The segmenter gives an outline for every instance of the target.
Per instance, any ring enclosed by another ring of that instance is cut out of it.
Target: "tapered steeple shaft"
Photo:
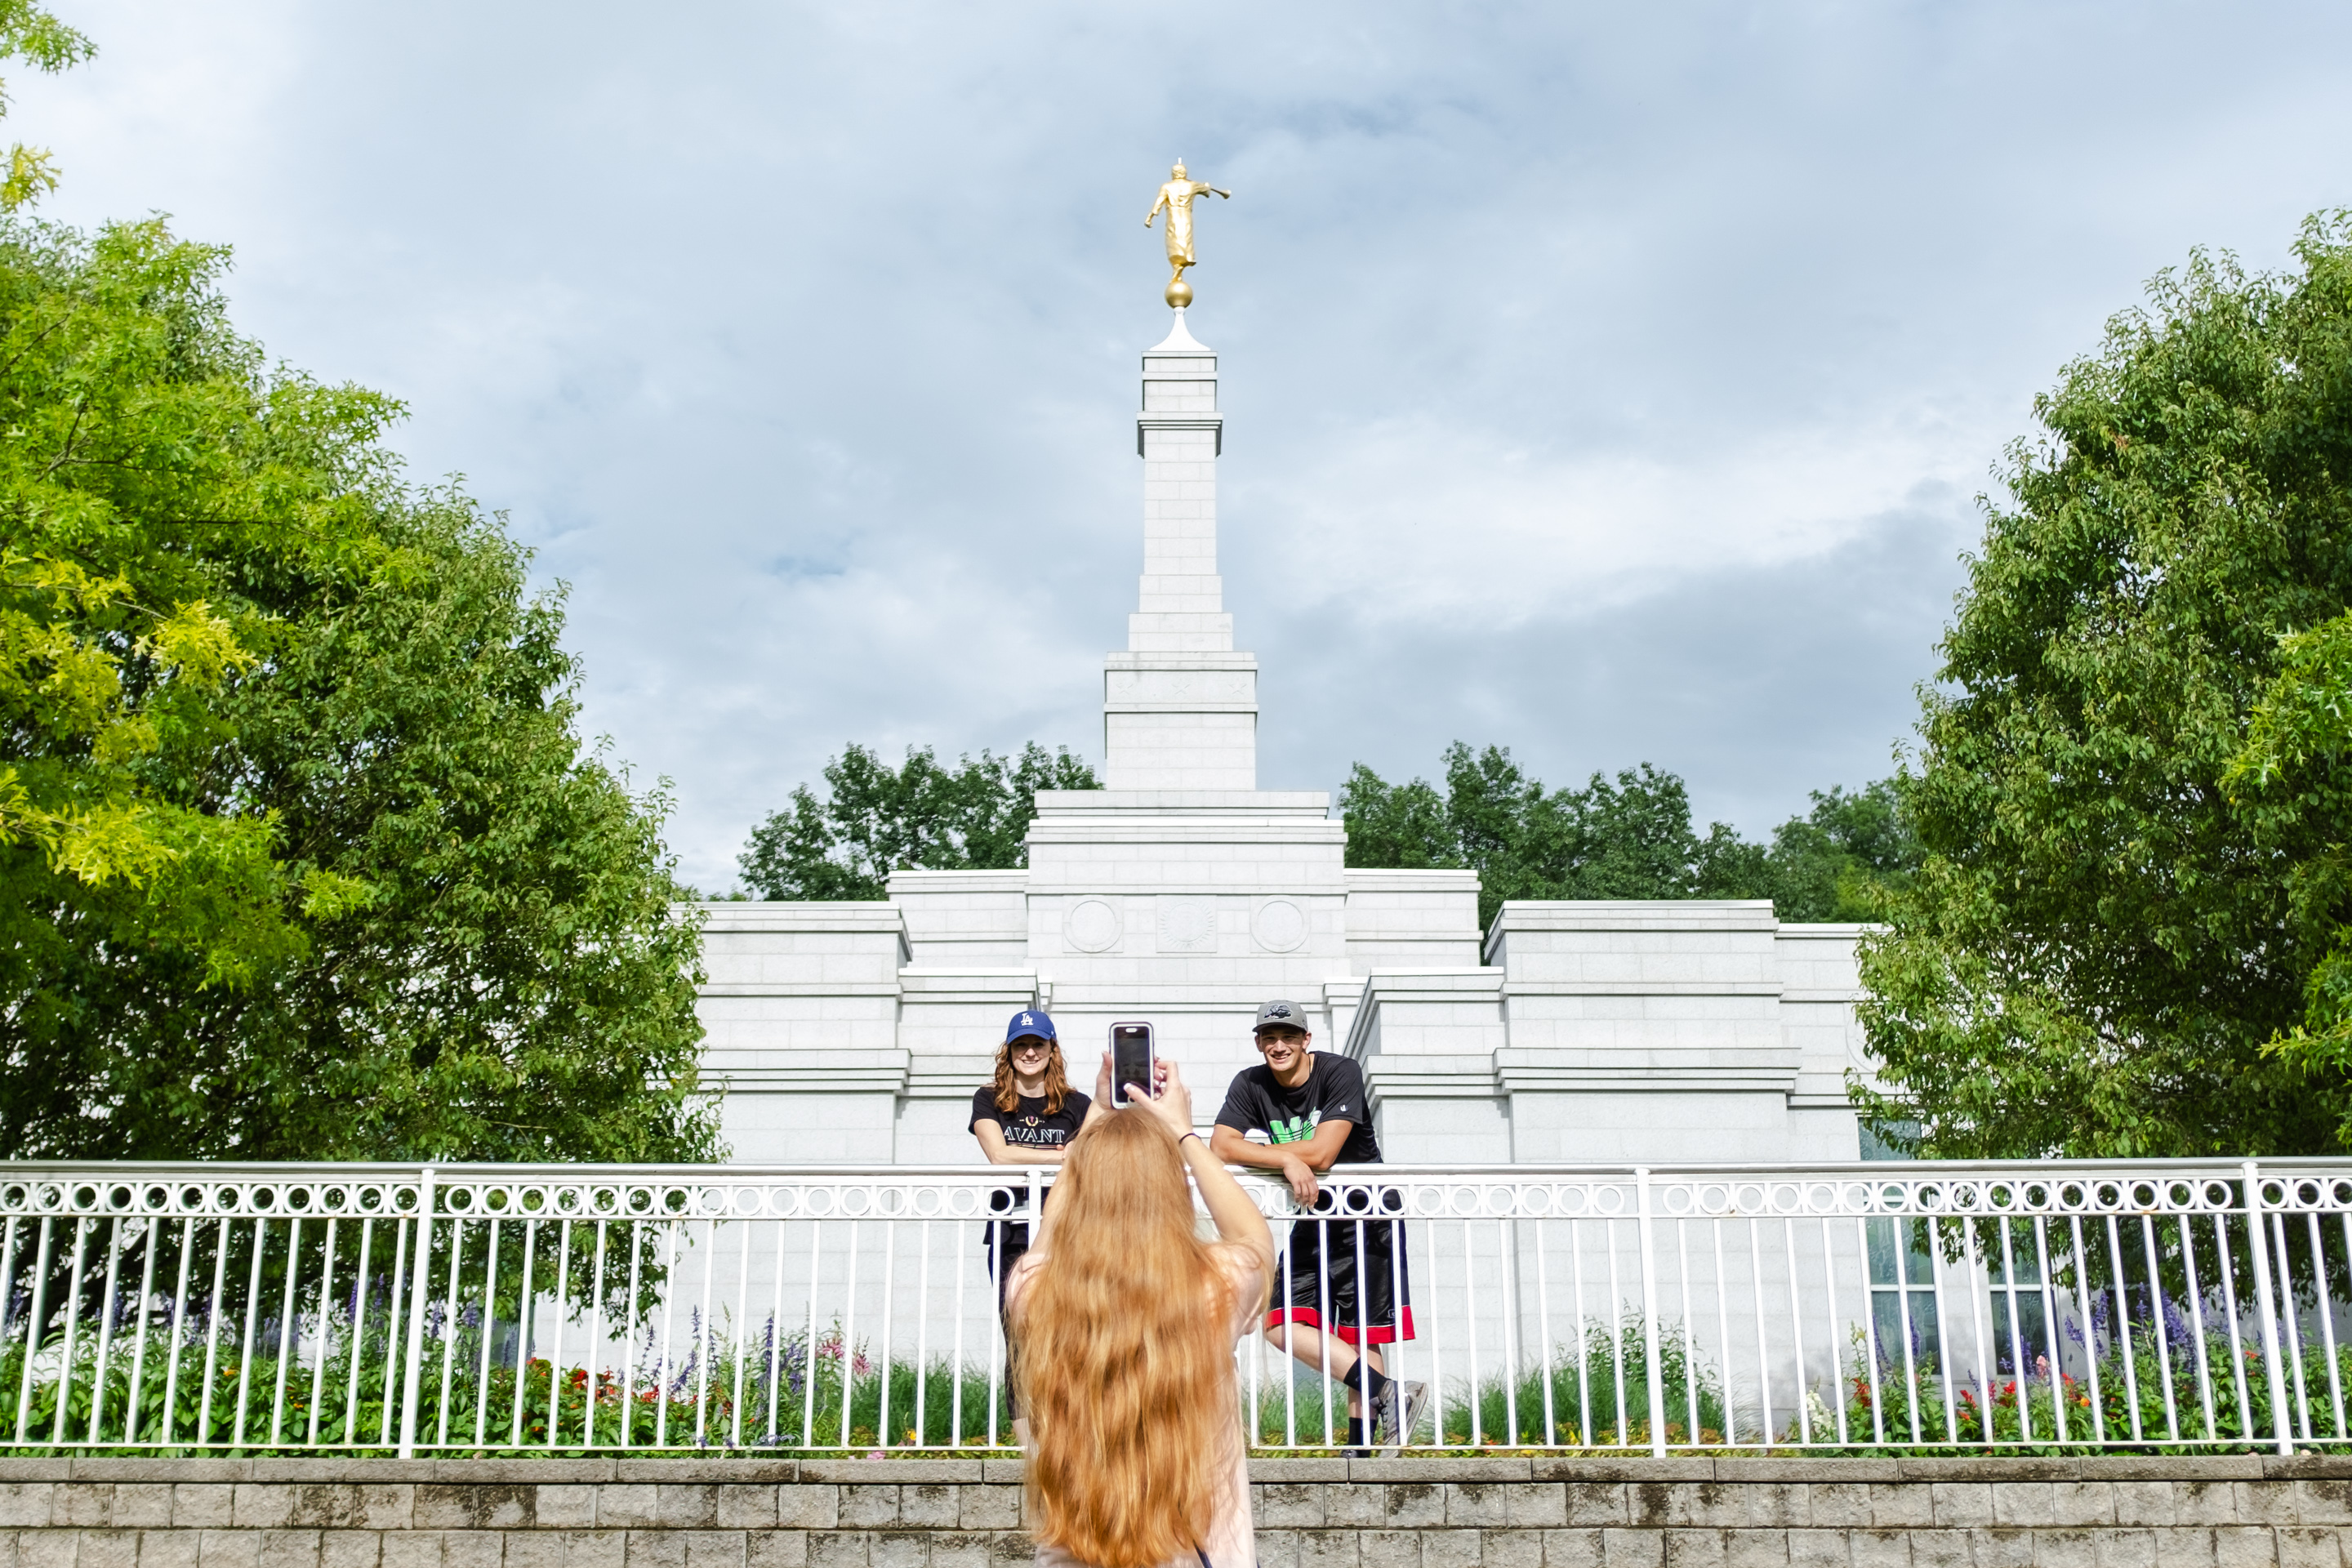
[[[1224,611],[1216,557],[1216,470],[1222,446],[1215,353],[1192,339],[1180,309],[1168,339],[1144,353],[1137,447],[1144,464],[1144,551],[1137,612],[1130,616],[1127,651],[1109,654],[1106,669],[1106,786],[1112,789],[1252,790],[1255,789],[1256,664],[1253,654],[1234,652],[1231,616]]]

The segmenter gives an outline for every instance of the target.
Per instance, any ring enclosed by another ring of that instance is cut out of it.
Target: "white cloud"
[[[1962,434],[1936,420],[1870,429],[1796,426],[1726,448],[1708,446],[1678,454],[1641,448],[1565,456],[1506,442],[1497,432],[1428,417],[1382,418],[1245,494],[1244,505],[1289,519],[1276,559],[1315,601],[1344,599],[1358,616],[1380,625],[1444,622],[1470,614],[1506,629],[1539,617],[1588,616],[1640,600],[1683,575],[1776,567],[1833,552],[1920,492],[1964,484],[1998,433],[1983,428]]]
[[[746,828],[844,745],[1097,743],[1098,655],[1120,640],[1139,552],[1135,355],[1160,333],[1159,241],[1139,221],[1173,153],[1238,193],[1203,217],[1198,328],[1225,353],[1224,567],[1242,641],[1265,659],[1268,784],[1328,787],[1355,758],[1426,771],[1447,739],[1499,740],[1554,778],[1647,759],[1685,770],[1702,809],[1764,826],[1813,787],[1872,776],[1911,717],[1987,472],[2042,389],[2153,272],[2204,242],[2276,266],[2305,211],[2347,200],[2339,150],[2352,140],[2352,15],[2315,4],[2238,15],[2119,0],[2068,5],[1435,8],[1393,1],[884,7],[729,0],[658,15],[613,0],[332,8],[271,0],[74,0],[100,58],[57,80],[12,74],[12,133],[55,148],[68,182],[48,210],[76,222],[169,210],[184,233],[236,245],[238,321],[313,374],[383,386],[415,410],[398,438],[421,478],[455,470],[568,581],[589,717],[644,779],[674,777],[688,876],[723,886]]]

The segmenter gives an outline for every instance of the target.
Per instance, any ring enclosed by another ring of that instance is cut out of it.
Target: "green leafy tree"
[[[1446,795],[1423,779],[1392,784],[1359,762],[1338,794],[1347,834],[1345,862],[1349,867],[1405,869],[1461,868],[1466,865],[1460,837],[1452,822]]]
[[[1895,780],[1880,780],[1850,794],[1838,787],[1810,794],[1813,808],[1804,816],[1791,818],[1775,829],[1762,879],[1782,921],[1803,922],[1862,922],[1878,920],[1888,893],[1908,888],[1924,855],[1903,814]]]
[[[1864,1021],[1886,1083],[1864,1101],[1886,1123],[1915,1122],[1921,1151],[1943,1156],[2137,1156],[2309,1152],[2329,1148],[2345,1107],[2344,1085],[2262,1047],[2303,1021],[2341,910],[2326,846],[2346,839],[2342,772],[2299,762],[2231,797],[2230,768],[2249,741],[2249,718],[2287,665],[2282,637],[2333,621],[2352,595],[2352,216],[2307,222],[2291,273],[2247,277],[2231,259],[2202,255],[2152,282],[2147,308],[2115,319],[2098,353],[2072,363],[2035,407],[2046,436],[2010,448],[2005,504],[1995,505],[1925,705],[1918,767],[1902,803],[1928,855],[1910,890],[1891,903],[1892,931],[1864,944]],[[2295,703],[2276,710],[2268,743],[2288,763]]]
[[[2304,984],[2304,1016],[2267,1043],[2265,1052],[2307,1076],[2340,1111],[2336,1141],[2352,1147],[2352,612],[2282,639],[2283,668],[2256,709],[2245,745],[2225,770],[2222,782],[2259,845],[2284,866],[2290,921],[2301,942],[2320,953]]]
[[[11,729],[0,766],[0,844],[33,852],[52,872],[94,890],[121,887],[126,913],[205,955],[208,983],[241,982],[300,944],[286,896],[289,877],[307,877],[323,913],[350,897],[327,871],[279,864],[267,816],[212,810],[162,785],[155,755],[172,743],[200,745],[216,733],[213,708],[232,680],[260,667],[269,637],[264,612],[239,600],[210,544],[245,537],[295,563],[356,551],[349,569],[363,572],[380,555],[362,493],[383,480],[374,437],[394,409],[381,398],[289,377],[265,386],[252,357],[200,301],[219,253],[172,243],[155,224],[109,230],[86,250],[62,234],[19,228],[0,253],[0,694]]]
[[[1340,807],[1349,829],[1349,865],[1465,867],[1481,877],[1481,924],[1490,923],[1503,900],[1537,899],[1671,899],[1697,897],[1724,880],[1737,837],[1719,825],[1704,840],[1693,831],[1686,791],[1680,778],[1645,764],[1611,779],[1596,773],[1583,789],[1548,790],[1498,746],[1478,751],[1458,742],[1446,751],[1444,793],[1420,780],[1392,787],[1360,763],[1340,793]]]
[[[1347,865],[1369,868],[1468,868],[1480,874],[1480,922],[1489,924],[1505,900],[1772,899],[1780,919],[1795,921],[1867,920],[1882,886],[1900,885],[1918,862],[1918,847],[1901,819],[1892,782],[1881,781],[1855,794],[1814,792],[1812,813],[1780,825],[1769,846],[1748,842],[1720,822],[1701,834],[1694,827],[1686,788],[1679,776],[1644,763],[1612,778],[1595,773],[1582,789],[1547,790],[1498,747],[1477,751],[1459,742],[1446,751],[1444,790],[1421,779],[1393,785],[1360,763],[1339,795],[1348,831]]]
[[[1026,866],[1025,839],[1039,790],[1085,790],[1101,787],[1088,764],[1064,750],[1049,752],[1032,741],[1015,756],[962,756],[952,769],[939,764],[929,748],[909,748],[903,766],[894,769],[876,752],[855,743],[822,770],[827,794],[820,796],[804,784],[794,789],[790,805],[756,826],[738,860],[745,883],[761,898],[781,900],[858,900],[884,899],[889,873],[900,869],[1001,869]]]
[[[217,284],[226,257],[146,222],[81,235],[21,225],[0,230],[0,1152],[13,1157],[698,1159],[716,1153],[711,1108],[695,1094],[697,931],[673,914],[657,796],[640,797],[579,739],[558,598],[526,596],[523,554],[459,492],[408,489],[380,437],[399,407],[377,395],[264,370],[260,350],[232,331]]]
[[[46,73],[55,73],[88,59],[95,50],[90,41],[48,11],[26,0],[0,0],[0,58],[20,59]],[[57,187],[58,174],[49,151],[16,142],[9,150],[5,172],[0,174],[0,211],[13,212]],[[0,116],[7,110],[5,90],[0,90]]]

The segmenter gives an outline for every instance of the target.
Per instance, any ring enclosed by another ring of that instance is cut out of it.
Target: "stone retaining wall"
[[[1576,1459],[1279,1460],[1253,1466],[1261,1568],[2349,1568],[2343,1540],[2352,1521],[2352,1459],[2246,1458],[2054,1460]],[[1017,1461],[806,1461],[672,1458],[640,1460],[0,1460],[0,1568],[1004,1568],[1029,1562]]]

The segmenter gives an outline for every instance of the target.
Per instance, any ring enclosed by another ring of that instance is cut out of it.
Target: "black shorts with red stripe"
[[[1373,1217],[1373,1188],[1350,1186],[1337,1193],[1326,1187],[1310,1215],[1293,1220],[1289,1241],[1276,1268],[1272,1307],[1265,1319],[1268,1330],[1286,1321],[1324,1329],[1350,1344],[1379,1344],[1414,1338],[1403,1222]],[[1403,1207],[1396,1189],[1381,1189],[1379,1211],[1394,1215]]]

